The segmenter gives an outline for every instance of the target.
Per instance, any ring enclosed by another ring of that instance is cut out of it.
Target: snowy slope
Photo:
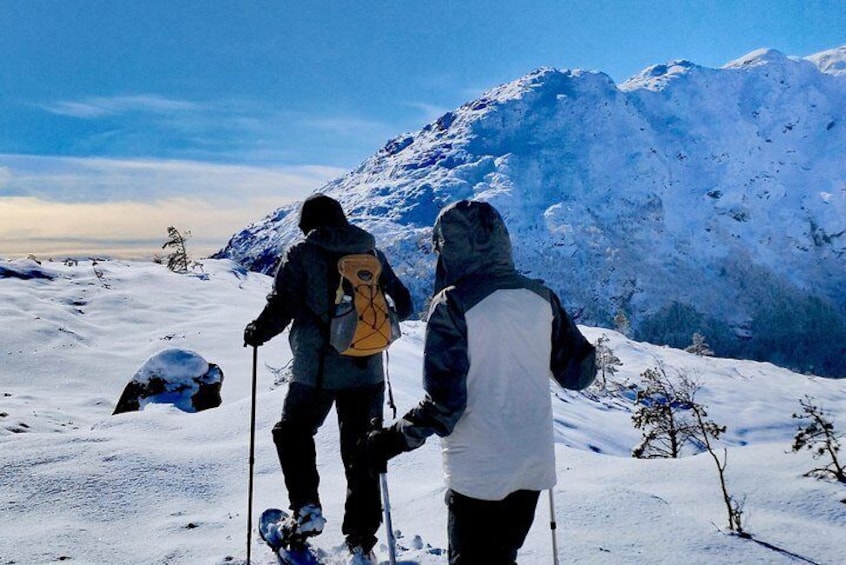
[[[846,376],[846,258],[846,170],[842,164],[846,148],[846,79],[843,74],[846,49],[841,48],[802,59],[788,57],[774,50],[759,50],[715,70],[683,60],[652,66],[619,86],[603,73],[545,68],[495,88],[414,133],[400,135],[350,173],[320,189],[338,198],[356,221],[372,230],[422,302],[430,290],[433,263],[428,232],[440,207],[461,197],[489,200],[503,212],[513,236],[518,262],[528,273],[548,281],[585,323],[610,327],[619,311],[628,316],[637,339],[686,346],[694,330],[705,333],[719,354],[771,361],[827,375]],[[231,258],[251,269],[270,272],[277,255],[298,237],[296,207],[282,208],[236,235],[218,256]]]
[[[204,276],[175,275],[159,265],[117,262],[71,265],[0,260],[0,532],[1,564],[182,565],[242,563],[245,556],[251,355],[241,344],[242,327],[261,309],[272,280],[264,274],[248,273],[230,261],[206,261]],[[807,453],[789,454],[799,399],[809,394],[834,415],[837,429],[846,427],[846,381],[795,374],[766,363],[697,357],[682,351],[635,342],[608,330],[582,327],[592,342],[604,334],[623,363],[614,381],[636,385],[644,369],[663,363],[669,372],[681,371],[696,377],[704,386],[698,398],[715,421],[726,426],[729,491],[745,501],[747,529],[759,540],[793,553],[796,557],[724,533],[727,521],[713,462],[706,453],[675,460],[634,460],[628,454],[640,437],[631,424],[633,391],[620,395],[564,392],[553,387],[559,485],[554,489],[561,563],[580,563],[841,563],[846,523],[846,487],[801,476],[816,464]],[[446,564],[445,514],[438,442],[433,439],[422,448],[391,461],[389,477],[395,529],[401,530],[402,561],[425,565]],[[124,386],[149,356],[169,348],[188,349],[219,365],[224,374],[221,407],[193,415],[162,405],[149,405],[143,412],[110,415]],[[278,373],[291,357],[284,335],[259,350],[255,516],[266,506],[285,506],[286,496],[269,433],[279,414],[286,385],[276,383]],[[329,523],[317,544],[332,555],[342,542],[340,530],[344,484],[333,417],[317,436],[322,494]],[[390,373],[400,413],[420,398],[423,323],[403,324],[405,335],[391,350]],[[518,562],[526,565],[552,562],[546,496]],[[274,558],[253,535],[253,563],[271,565]],[[380,545],[378,554],[385,563],[387,550]]]

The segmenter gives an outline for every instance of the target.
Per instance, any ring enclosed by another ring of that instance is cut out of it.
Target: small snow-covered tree
[[[598,338],[596,345],[596,362],[598,373],[597,386],[603,390],[607,389],[608,378],[613,376],[617,371],[617,367],[623,365],[622,361],[615,355],[613,350],[606,344],[611,340],[604,334]]]
[[[727,465],[727,452],[724,448],[722,460],[716,453],[714,443],[727,428],[709,420],[706,407],[696,402],[695,397],[701,386],[684,373],[679,373],[677,378],[670,378],[662,366],[647,369],[642,375],[647,387],[637,393],[638,410],[633,416],[635,427],[643,430],[643,440],[633,451],[633,456],[640,458],[678,458],[685,444],[691,443],[707,450],[715,462],[720,481],[722,495],[727,509],[730,530],[739,536],[750,537],[742,528],[743,500],[739,501],[729,494],[725,473]]]
[[[183,234],[176,227],[171,226],[167,227],[168,237],[161,249],[169,248],[173,250],[166,256],[167,264],[167,268],[178,273],[185,273],[191,268],[200,267],[202,270],[202,264],[191,260],[188,254],[186,241],[191,237],[191,232],[187,231]],[[164,260],[155,256],[154,262],[161,262]]]
[[[706,342],[704,336],[698,332],[695,332],[692,337],[692,344],[685,349],[685,351],[700,356],[713,356],[714,352]]]
[[[630,336],[631,330],[631,324],[629,318],[622,309],[617,312],[614,319],[615,330],[624,335]]]
[[[636,397],[637,409],[632,417],[635,428],[642,430],[642,440],[633,450],[632,455],[637,458],[679,458],[685,444],[694,438],[697,431],[696,424],[690,416],[690,409],[699,386],[684,375],[680,375],[678,381],[669,377],[661,365],[655,368],[649,368],[641,374],[645,388],[638,390]]]
[[[798,452],[804,448],[813,451],[813,459],[819,459],[827,455],[831,462],[823,467],[813,469],[805,475],[826,475],[831,476],[841,482],[846,483],[846,467],[837,459],[840,448],[839,440],[844,436],[836,431],[833,423],[824,410],[816,405],[813,398],[806,395],[805,399],[799,401],[802,408],[802,414],[794,413],[792,417],[803,422],[798,429],[793,441],[792,452]]]

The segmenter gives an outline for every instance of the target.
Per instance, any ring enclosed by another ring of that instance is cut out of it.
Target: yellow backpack
[[[338,260],[337,267],[341,276],[335,298],[335,309],[330,325],[330,342],[335,349],[344,355],[356,357],[370,356],[386,350],[391,343],[400,337],[400,330],[398,320],[379,284],[381,269],[381,263],[375,255],[367,253],[346,255]]]

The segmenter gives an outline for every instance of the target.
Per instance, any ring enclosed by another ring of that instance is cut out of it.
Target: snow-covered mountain
[[[618,86],[604,73],[544,68],[495,88],[416,132],[397,136],[356,169],[320,189],[340,200],[354,221],[373,231],[422,307],[431,287],[434,260],[429,241],[430,228],[441,206],[461,198],[487,199],[504,214],[513,238],[519,268],[550,283],[581,322],[615,328],[614,317],[624,314],[636,339],[684,346],[698,330],[720,355],[764,359],[824,375],[846,377],[846,47],[800,59],[772,50],[755,51],[716,70],[682,60],[652,66]],[[281,251],[299,237],[295,205],[278,210],[234,236],[218,256],[231,258],[251,269],[269,272]]]

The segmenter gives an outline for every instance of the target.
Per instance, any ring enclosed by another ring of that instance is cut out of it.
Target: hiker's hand
[[[265,341],[263,340],[257,327],[255,321],[249,323],[246,327],[244,331],[244,342],[245,346],[258,347],[262,345]]]
[[[394,427],[382,428],[372,431],[367,435],[366,442],[366,448],[367,456],[371,464],[378,472],[383,473],[387,471],[387,461],[408,449],[407,443],[402,432]]]

